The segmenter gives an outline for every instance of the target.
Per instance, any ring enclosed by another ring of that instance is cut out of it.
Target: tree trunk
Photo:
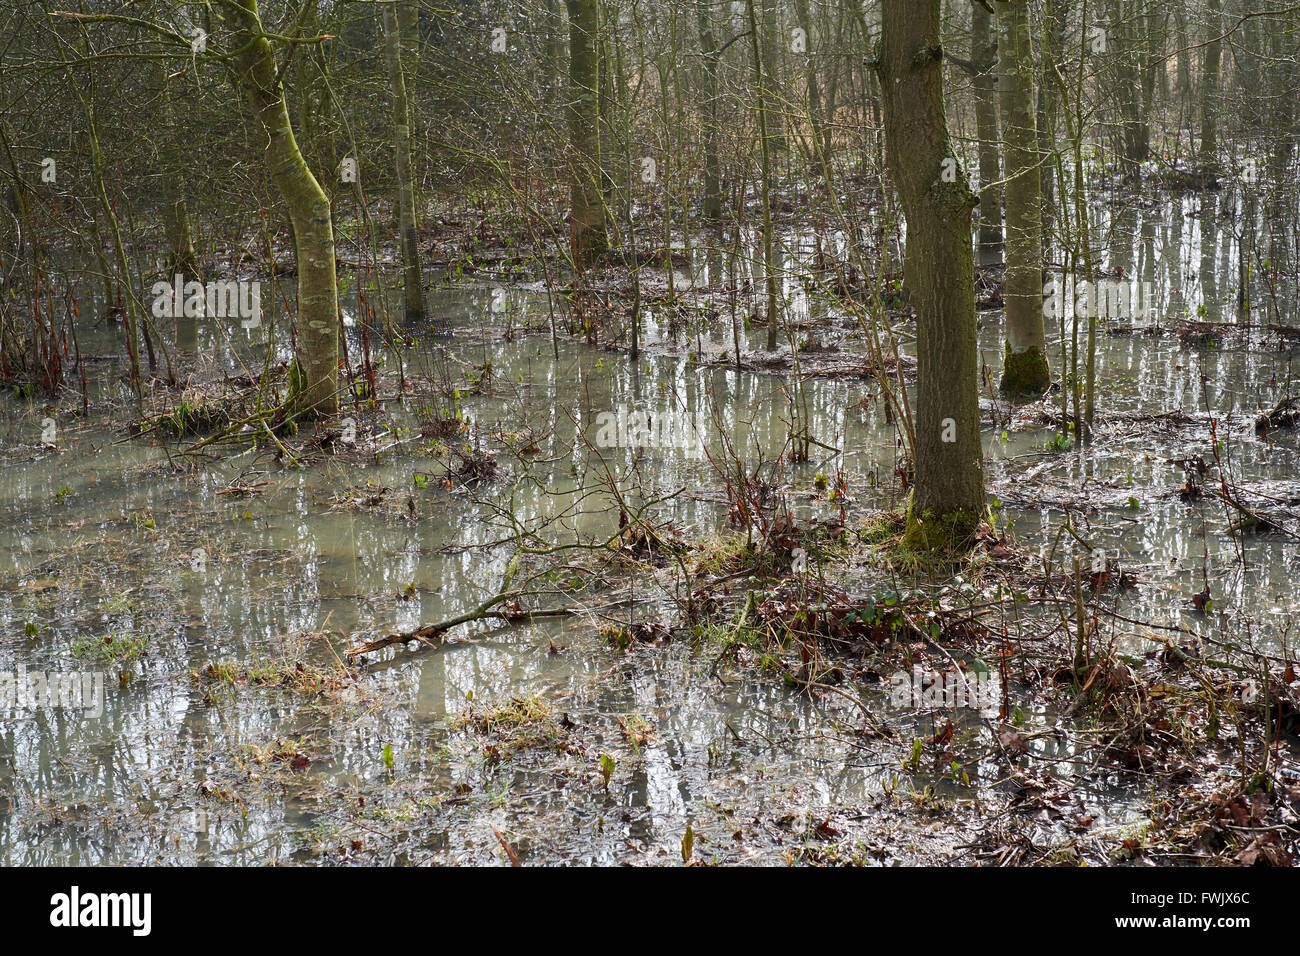
[[[1184,104],[1190,87],[1190,42],[1188,38],[1186,9],[1182,1],[1176,4],[1174,13],[1176,34],[1175,44],[1176,54],[1176,71],[1175,96]]]
[[[776,150],[774,138],[770,132],[767,103],[766,78],[761,50],[762,46],[759,22],[755,9],[756,0],[748,0],[748,7],[757,99],[761,169],[762,237],[766,299],[767,351],[774,351],[777,346],[777,323],[778,315],[771,202],[772,158]]]
[[[298,274],[298,324],[296,374],[292,377],[290,403],[292,410],[303,415],[336,413],[338,405],[338,299],[330,203],[298,149],[277,71],[277,62],[258,15],[257,0],[233,0],[226,14],[235,32],[235,66],[264,146],[265,165],[288,210],[294,233]]]
[[[1001,29],[999,45],[999,86],[1005,167],[1006,236],[1005,307],[1006,339],[1001,391],[1012,396],[1038,396],[1050,386],[1050,374],[1046,358],[1043,307],[1041,200],[1038,143],[1028,3],[1023,0],[999,3],[998,12]]]
[[[591,263],[607,249],[604,206],[601,187],[599,119],[599,71],[598,48],[599,11],[598,0],[566,0],[570,26],[570,97],[569,116],[572,177],[571,194],[571,237],[574,260],[579,263]]]
[[[1051,238],[1056,210],[1054,164],[1059,107],[1055,77],[1056,64],[1062,61],[1066,43],[1069,15],[1069,0],[1045,0],[1043,5],[1041,41],[1039,56],[1037,114],[1037,137],[1040,162],[1039,175],[1041,202],[1042,256],[1047,259],[1051,252]]]
[[[952,182],[944,174],[947,159],[956,162],[945,119],[940,40],[940,0],[884,0],[880,50],[878,61],[889,166],[904,208],[913,270],[912,303],[916,311],[918,376],[915,439],[915,487],[908,525],[908,541],[931,549],[966,542],[977,526],[984,508],[982,453],[979,425],[977,349],[971,224],[975,202],[963,169]]]
[[[566,52],[564,32],[564,14],[561,10],[560,0],[546,0],[546,32],[547,38],[545,46],[549,69],[547,71],[549,102],[558,107],[562,104],[565,93],[564,86]]]
[[[767,97],[770,101],[781,90],[780,71],[781,49],[778,43],[779,15],[777,0],[754,0],[759,4],[762,56],[762,68],[765,78]],[[788,147],[785,136],[782,112],[774,111],[767,118],[769,129],[770,149],[774,157],[784,154]]]
[[[170,182],[164,188],[167,193],[164,203],[163,213],[168,250],[167,261],[167,270],[169,274],[179,273],[187,277],[194,277],[198,275],[197,260],[193,244],[187,203],[183,197],[177,184]]]
[[[705,221],[711,225],[716,225],[721,219],[722,204],[720,166],[718,147],[718,122],[717,115],[719,54],[708,0],[697,0],[696,7],[697,21],[704,68],[704,96],[703,145],[704,153],[703,184],[704,192],[702,213]]]
[[[176,149],[164,148],[164,156],[169,166],[165,173],[162,187],[163,195],[162,217],[167,246],[166,268],[169,276],[178,273],[190,278],[198,276],[197,259],[193,244],[185,186],[186,176],[184,159]],[[156,73],[168,123],[177,124],[176,102],[168,83],[167,71],[159,60]]]
[[[396,159],[398,222],[404,270],[404,291],[405,317],[408,322],[423,322],[425,314],[419,234],[410,146],[409,106],[402,63],[402,44],[397,12],[391,4],[385,4],[382,14],[386,55],[391,93],[390,98]]]
[[[1130,0],[1111,0],[1109,8],[1110,31],[1114,38],[1112,55],[1115,59],[1115,93],[1118,100],[1123,164],[1126,176],[1135,180],[1141,176],[1141,165],[1149,156],[1150,128],[1143,107],[1154,84],[1154,71],[1147,51],[1151,42],[1147,32],[1149,18],[1142,13],[1144,4]]]
[[[1212,39],[1203,48],[1203,62],[1200,98],[1201,125],[1198,158],[1198,174],[1204,178],[1217,176],[1218,161],[1217,118],[1221,47],[1218,37],[1221,32],[1220,0],[1207,0],[1207,32]]]
[[[407,101],[408,141],[411,145],[410,153],[413,159],[419,155],[416,103],[419,97],[417,85],[420,75],[420,57],[421,53],[418,0],[397,0],[398,33],[400,40],[401,65]],[[414,209],[419,210],[426,208],[421,196],[419,171],[412,162],[411,180]],[[418,213],[416,219],[418,233],[419,219]]]
[[[602,196],[607,209],[617,204],[619,183],[623,180],[615,174],[614,121],[613,109],[615,101],[612,63],[609,38],[617,27],[617,10],[610,4],[602,1],[599,6],[600,17],[598,47],[598,66],[599,88],[598,92],[600,171]]]
[[[995,68],[997,49],[996,35],[990,14],[980,3],[972,3],[972,28],[970,58],[976,72],[973,81],[978,148],[980,194],[979,213],[979,243],[982,251],[991,254],[1002,249],[1002,194],[998,144],[997,78]]]

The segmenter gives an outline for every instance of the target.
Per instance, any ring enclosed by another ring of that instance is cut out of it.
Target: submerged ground
[[[262,369],[266,332],[222,327],[214,319],[162,331],[199,374],[139,408],[122,379],[118,331],[90,307],[77,333],[88,382],[55,401],[16,389],[0,402],[0,672],[80,672],[103,675],[102,709],[12,708],[0,715],[0,863],[956,863],[1285,862],[1296,847],[1296,713],[1286,699],[1293,678],[1291,622],[1299,600],[1295,422],[1256,429],[1259,414],[1296,395],[1290,327],[1300,328],[1288,299],[1243,316],[1234,303],[1237,243],[1199,198],[1135,208],[1100,227],[1110,230],[1105,268],[1153,282],[1158,321],[1109,323],[1100,343],[1098,437],[1090,449],[1068,451],[1057,410],[1060,397],[1016,409],[985,389],[990,518],[974,560],[941,567],[898,552],[889,511],[905,498],[906,461],[867,364],[860,324],[840,300],[801,280],[815,241],[786,233],[784,285],[800,346],[800,374],[791,374],[788,345],[765,353],[762,329],[743,327],[749,253],[735,262],[698,253],[668,274],[646,270],[642,354],[629,360],[625,336],[569,334],[570,304],[537,283],[505,281],[478,248],[476,274],[431,275],[434,329],[395,327],[373,340],[355,278],[346,315],[350,360],[378,369],[351,393],[343,420],[260,437],[204,414],[248,387]],[[1002,678],[990,708],[891,700],[891,679],[915,666]],[[358,655],[348,650],[446,620],[511,587],[561,616],[479,621]],[[597,441],[602,412],[683,414],[703,435],[704,454],[665,431],[635,443]],[[791,512],[755,549],[752,522],[737,521],[738,485],[771,516]],[[986,385],[998,378],[1001,313],[980,313]],[[808,461],[790,462],[791,409],[813,424]],[[890,313],[908,352],[909,318]]]

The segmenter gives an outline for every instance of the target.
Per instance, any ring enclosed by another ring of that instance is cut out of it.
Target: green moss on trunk
[[[1003,372],[1000,387],[1001,392],[1005,395],[1013,397],[1040,397],[1051,385],[1050,372],[1045,355],[1037,348],[1030,348],[1020,352],[1013,352],[1008,343],[1005,348]]]
[[[906,529],[902,542],[904,547],[914,551],[923,552],[967,550],[970,546],[980,522],[980,514],[964,509],[940,514],[927,510],[918,516],[914,508],[909,508],[906,520]]]

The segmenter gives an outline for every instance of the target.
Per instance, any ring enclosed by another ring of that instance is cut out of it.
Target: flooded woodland
[[[421,865],[1288,866],[1300,851],[1300,300],[1300,6],[1245,0],[585,0],[465,3],[232,0],[220,3],[13,1],[0,20],[0,864],[16,865]]]

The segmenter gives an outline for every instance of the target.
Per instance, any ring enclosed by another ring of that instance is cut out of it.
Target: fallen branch
[[[1288,529],[1280,524],[1258,514],[1224,491],[1219,497],[1238,512],[1242,516],[1242,520],[1230,524],[1227,530],[1230,535],[1234,535],[1238,533],[1280,533],[1293,539],[1297,536]]]
[[[496,595],[472,610],[446,620],[421,626],[413,631],[392,634],[354,646],[345,651],[345,656],[350,659],[379,650],[394,644],[415,642],[430,647],[437,647],[448,629],[461,624],[482,620],[499,620],[511,623],[521,620],[548,617],[566,616],[572,613],[570,609],[558,608],[530,611],[522,610],[514,602],[520,595],[514,591]],[[514,605],[498,611],[497,606],[509,603]]]

